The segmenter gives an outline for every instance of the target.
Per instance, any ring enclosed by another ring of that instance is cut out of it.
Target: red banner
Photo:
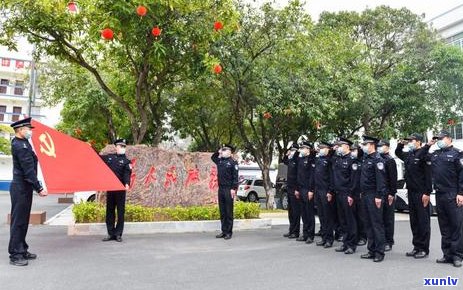
[[[49,193],[66,193],[80,191],[93,191],[124,190],[124,186],[106,164],[102,160],[89,144],[76,139],[55,130],[32,119],[33,130],[32,143],[37,155],[42,172],[46,188]]]

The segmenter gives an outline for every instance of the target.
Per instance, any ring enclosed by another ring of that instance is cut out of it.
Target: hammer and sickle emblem
[[[40,152],[45,154],[48,156],[56,158],[55,148],[54,143],[51,137],[48,132],[43,132],[39,137],[40,143]],[[43,143],[43,147],[42,145]]]

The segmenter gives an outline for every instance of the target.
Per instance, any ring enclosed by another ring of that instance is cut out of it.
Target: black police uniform
[[[366,213],[363,204],[361,200],[361,194],[360,181],[363,159],[363,152],[361,149],[355,148],[359,150],[356,158],[353,157],[352,170],[351,190],[350,191],[354,200],[353,207],[354,212],[357,226],[357,237],[358,245],[365,245],[367,239],[366,224],[365,226],[366,217]]]
[[[297,190],[300,194],[298,201],[300,209],[303,222],[303,236],[298,238],[299,241],[307,241],[308,239],[313,240],[315,233],[315,227],[314,204],[314,197],[310,201],[308,198],[308,194],[310,190],[313,186],[311,185],[313,170],[314,172],[315,162],[313,154],[303,157],[299,156],[297,174]]]
[[[317,210],[320,222],[321,233],[322,241],[316,244],[320,246],[323,245],[328,248],[333,245],[334,236],[333,232],[336,215],[334,204],[335,202],[335,198],[331,182],[332,177],[331,158],[330,156],[320,156],[315,159],[315,167],[312,175],[312,179],[310,191],[314,192],[314,196],[317,202]],[[333,195],[332,200],[328,203],[327,194],[329,193]]]
[[[122,236],[124,225],[124,221],[126,197],[126,193],[125,189],[120,191],[107,191],[106,210],[106,223],[108,234],[108,236],[114,239],[119,238]],[[131,168],[131,163],[125,154],[108,154],[101,157],[104,161],[115,174],[124,186],[130,184]],[[117,207],[117,224],[115,218],[115,213]],[[117,139],[115,143],[118,143]]]
[[[422,251],[429,255],[430,233],[431,233],[430,220],[430,206],[423,207],[422,196],[425,194],[429,196],[432,191],[432,182],[430,176],[430,170],[427,170],[426,163],[427,156],[430,146],[426,145],[417,150],[413,151],[403,152],[404,144],[399,143],[395,151],[396,156],[404,161],[405,169],[405,177],[408,196],[408,202],[410,221],[410,225],[413,237],[412,239],[413,249],[411,256]]]
[[[386,169],[386,182],[387,192],[385,196],[385,201],[383,209],[383,220],[385,231],[386,246],[387,244],[391,248],[394,244],[394,234],[395,212],[395,196],[397,192],[397,166],[395,161],[393,157],[388,153],[380,154],[384,160]],[[394,196],[394,201],[389,205],[388,199],[388,195]]]
[[[362,166],[360,184],[362,193],[360,194],[366,215],[366,225],[368,241],[368,254],[361,256],[365,258],[374,258],[379,261],[383,259],[385,247],[385,233],[383,219],[383,208],[387,191],[385,179],[386,179],[386,174],[384,162],[379,153],[375,152],[369,154],[365,154]],[[382,199],[381,207],[378,209],[375,203],[375,198]]]
[[[436,199],[438,219],[439,226],[442,238],[441,245],[445,262],[450,262],[461,261],[463,257],[463,207],[457,206],[456,199],[456,195],[463,195],[463,152],[451,146],[435,151],[429,156],[428,164],[432,169],[432,177],[434,188],[436,192]]]
[[[223,237],[231,237],[233,230],[233,199],[231,195],[231,190],[238,190],[238,163],[233,159],[231,157],[227,158],[219,158],[219,153],[215,152],[211,158],[213,162],[217,165],[218,173],[218,181],[219,185],[218,196],[221,224],[221,229]]]
[[[289,229],[289,238],[295,238],[299,237],[300,233],[300,224],[301,214],[300,207],[297,200],[295,195],[295,191],[297,186],[297,170],[299,157],[299,153],[295,152],[291,159],[286,156],[283,159],[283,163],[287,165],[287,185],[288,207]]]
[[[348,249],[356,250],[357,244],[357,224],[354,203],[350,206],[348,202],[348,197],[354,198],[352,191],[352,182],[355,172],[358,168],[353,157],[349,153],[342,156],[339,156],[334,159],[333,166],[333,185],[337,198],[337,205],[340,209],[341,215],[343,215],[346,222],[346,230],[343,236],[343,246],[338,249],[344,251]]]
[[[8,249],[10,256],[10,261],[14,263],[19,260],[27,259],[30,254],[28,251],[29,246],[26,241],[32,203],[32,198],[33,190],[40,192],[44,189],[37,178],[37,166],[38,162],[37,157],[32,148],[28,140],[15,137],[11,142],[11,149],[13,160],[13,178],[10,186],[11,208],[10,240]],[[31,118],[27,118],[11,124],[11,127],[16,128],[26,126],[30,126],[30,122]]]

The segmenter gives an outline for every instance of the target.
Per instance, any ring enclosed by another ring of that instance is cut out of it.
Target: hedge
[[[172,208],[156,208],[140,206],[141,205],[126,204],[125,217],[125,222],[143,222],[166,221],[185,221],[208,220],[220,220],[218,206],[199,206],[183,207],[179,206]],[[76,223],[100,223],[105,221],[105,205],[97,202],[82,202],[84,203],[75,204],[73,208],[73,212]],[[255,219],[259,218],[260,211],[260,207],[258,203],[235,202],[234,209],[234,218],[239,219]]]

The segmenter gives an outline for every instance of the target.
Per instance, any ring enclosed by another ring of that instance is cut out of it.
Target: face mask
[[[351,156],[355,158],[359,157],[358,156],[358,152],[357,151],[353,151],[352,153],[351,151]]]
[[[411,152],[412,151],[416,150],[416,145],[414,143],[410,143],[408,144],[408,148]]]
[[[384,153],[384,149],[381,147],[380,147],[377,149],[378,153],[383,154]]]
[[[438,140],[437,145],[440,149],[446,148],[447,146],[447,145],[444,140]]]
[[[231,156],[231,152],[227,150],[228,151],[223,151],[222,153],[222,157],[225,158],[230,158]]]
[[[326,151],[324,150],[320,150],[319,155],[321,157],[327,156],[326,155]]]
[[[363,152],[368,155],[368,147],[367,146],[363,146],[362,149]]]
[[[30,130],[28,131],[26,131],[24,135],[25,138],[27,139],[31,139],[32,135],[32,131]]]
[[[305,156],[305,152],[302,150],[300,151],[299,152],[299,157],[304,157]]]
[[[126,150],[125,148],[121,148],[118,150],[118,154],[122,155],[125,154]]]
[[[336,149],[336,152],[338,156],[342,156],[344,153],[343,149],[340,147]]]

